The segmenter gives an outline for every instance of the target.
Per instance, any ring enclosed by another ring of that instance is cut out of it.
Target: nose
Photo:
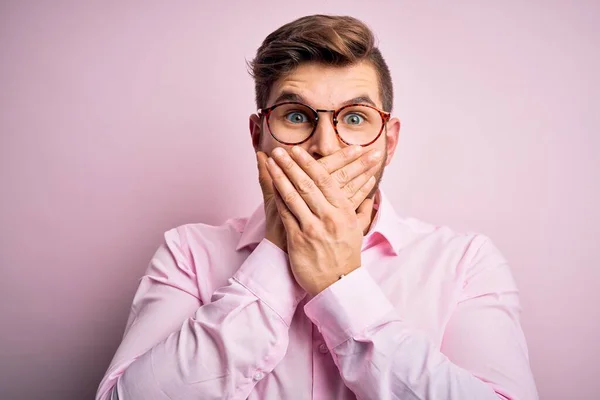
[[[314,133],[309,142],[308,152],[317,160],[333,153],[342,148],[343,143],[338,138],[334,128],[332,114],[331,112],[319,112],[320,116]]]

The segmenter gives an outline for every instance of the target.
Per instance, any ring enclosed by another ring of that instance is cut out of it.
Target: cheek
[[[271,141],[267,138],[262,137],[261,140],[260,147],[259,145],[260,150],[268,155],[270,155],[272,151],[275,147]]]
[[[382,134],[381,138],[377,140],[377,142],[370,146],[368,147],[373,148],[375,148],[381,151],[384,155],[384,160],[382,160],[382,168],[386,166],[390,163],[391,159],[391,154],[390,156],[386,138]]]
[[[261,136],[259,147],[260,150],[268,155],[270,155],[273,150],[278,147],[284,148],[289,152],[292,146],[287,146],[281,143],[274,139],[268,131],[263,131],[262,138]]]
[[[267,154],[270,154],[273,149],[275,148],[277,143],[273,138],[269,132],[265,122],[263,123],[261,136],[260,137],[259,145],[259,149]]]
[[[388,157],[387,140],[385,134],[382,134],[375,143],[374,143],[370,146],[369,147],[375,148],[379,150],[384,153],[384,157],[387,159]],[[387,161],[386,159],[386,165],[387,165]]]

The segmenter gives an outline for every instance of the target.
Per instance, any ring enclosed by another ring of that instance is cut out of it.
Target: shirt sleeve
[[[517,289],[507,264],[495,247],[486,239],[480,246],[465,276],[460,299],[445,329],[441,349],[435,347],[424,333],[413,328],[398,313],[365,268],[357,269],[319,294],[305,305],[305,312],[322,333],[345,383],[360,399],[448,399],[452,400],[475,399],[481,400],[490,399],[532,400],[538,397],[530,367],[525,339],[519,321],[520,306]]]
[[[225,286],[216,291],[207,305],[201,303],[194,269],[181,249],[178,236],[175,230],[166,233],[166,244],[158,249],[141,281],[135,296],[123,339],[97,391],[96,400],[163,400],[181,398],[224,399],[246,399],[257,381],[275,368],[287,350],[289,326],[297,305],[305,295],[291,275],[286,254],[266,239],[260,243]],[[209,261],[196,259],[195,263]]]

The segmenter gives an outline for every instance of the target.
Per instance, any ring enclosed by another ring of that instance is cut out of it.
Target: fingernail
[[[277,148],[276,148],[272,151],[273,155],[280,157],[285,155],[285,150],[279,147]]]
[[[355,156],[359,154],[362,150],[362,146],[353,145],[350,149],[350,152],[351,156]]]
[[[377,150],[370,155],[370,159],[373,160],[377,160],[381,158],[382,154],[382,152],[378,150]]]
[[[304,151],[298,146],[294,146],[291,151],[295,156],[298,159],[306,162],[309,158],[308,154]]]

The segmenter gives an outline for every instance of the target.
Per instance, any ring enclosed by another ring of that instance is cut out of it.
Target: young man
[[[488,239],[480,235],[468,235],[397,216],[377,185],[394,154],[400,129],[399,119],[390,117],[393,95],[390,73],[368,27],[354,18],[317,15],[301,18],[278,29],[265,39],[252,63],[259,113],[250,117],[250,131],[257,158],[264,203],[248,218],[230,220],[221,226],[185,225],[165,233],[165,243],[155,254],[135,296],[124,338],[99,388],[96,399],[147,400],[192,399],[535,399],[537,395],[519,318],[520,309],[517,289],[506,261]]]

